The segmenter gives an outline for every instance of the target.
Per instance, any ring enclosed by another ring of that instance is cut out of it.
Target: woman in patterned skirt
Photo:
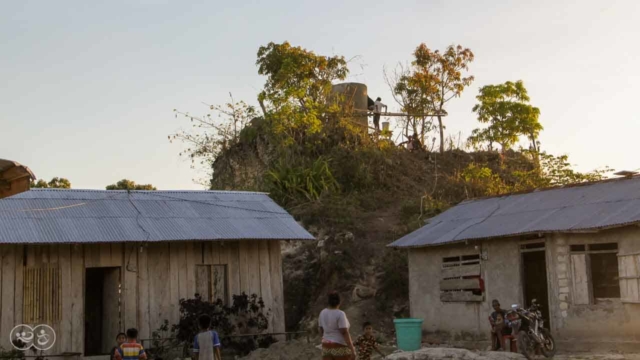
[[[344,312],[339,309],[341,301],[338,293],[334,291],[329,294],[328,299],[329,306],[320,313],[319,320],[319,325],[322,336],[322,360],[355,360],[356,355],[354,346],[349,332],[350,324]]]

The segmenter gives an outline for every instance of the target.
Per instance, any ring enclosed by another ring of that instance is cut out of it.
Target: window
[[[227,288],[227,265],[196,265],[196,290],[203,300],[210,301],[221,300],[226,304],[228,303]]]
[[[640,304],[640,253],[632,253],[628,254],[622,254],[618,256],[620,276],[620,285],[621,301],[625,303],[633,303]]]
[[[593,303],[595,299],[614,298],[621,298],[619,273],[618,266],[618,248],[617,243],[605,243],[601,244],[571,245],[571,257],[574,293],[573,300],[575,304],[588,304]]]
[[[24,267],[23,270],[23,320],[25,324],[52,324],[60,321],[61,309],[61,282],[60,269],[56,267],[45,266],[43,267]]]
[[[448,257],[443,258],[442,263],[441,279],[440,283],[441,301],[446,302],[480,302],[484,300],[483,290],[483,284],[480,275],[480,255],[474,254],[472,255],[467,255]]]

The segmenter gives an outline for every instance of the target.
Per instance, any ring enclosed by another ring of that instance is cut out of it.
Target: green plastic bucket
[[[415,351],[421,349],[422,335],[422,326],[423,320],[421,319],[407,318],[405,319],[394,319],[394,323],[396,331],[397,345],[400,350],[407,351]]]

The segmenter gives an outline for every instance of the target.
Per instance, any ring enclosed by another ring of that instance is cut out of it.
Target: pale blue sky
[[[516,1],[323,1],[319,2],[285,1],[206,2],[157,0],[107,1],[4,1],[0,13],[0,157],[19,161],[31,167],[39,178],[68,177],[75,188],[101,188],[122,178],[155,185],[161,189],[198,189],[191,179],[198,176],[178,154],[181,146],[167,142],[167,134],[189,125],[185,120],[173,118],[172,108],[198,113],[207,112],[201,103],[224,103],[231,91],[235,98],[255,103],[255,95],[264,82],[256,73],[255,56],[259,45],[287,40],[322,54],[361,55],[360,64],[353,64],[351,81],[366,82],[371,96],[381,96],[387,104],[393,105],[382,75],[383,66],[409,60],[412,50],[422,41],[433,49],[456,43],[472,49],[477,59],[470,67],[477,80],[461,97],[449,105],[448,133],[462,132],[464,139],[477,124],[471,110],[479,86],[511,80],[524,80],[534,105],[541,108],[541,121],[545,128],[541,138],[543,149],[558,154],[566,152],[581,171],[608,165],[617,169],[640,168],[634,140],[640,132],[638,108],[640,93],[640,46],[640,1],[578,1],[556,0]]]

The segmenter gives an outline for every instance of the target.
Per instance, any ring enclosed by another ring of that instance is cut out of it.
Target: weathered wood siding
[[[46,353],[53,354],[65,352],[84,352],[84,323],[85,269],[91,267],[120,267],[121,307],[120,331],[132,327],[138,327],[141,339],[151,338],[151,333],[159,327],[165,319],[174,324],[179,318],[179,302],[181,298],[193,297],[196,291],[196,265],[226,265],[227,288],[224,292],[229,303],[234,294],[244,293],[261,295],[271,312],[270,331],[284,331],[284,313],[280,241],[243,241],[239,242],[177,242],[148,244],[141,247],[131,244],[23,245],[0,245],[0,310],[0,347],[9,348],[9,334],[12,328],[23,322],[23,292],[25,284],[22,268],[49,265],[59,266],[62,300],[60,321],[50,325],[56,330],[57,338],[55,346]]]

